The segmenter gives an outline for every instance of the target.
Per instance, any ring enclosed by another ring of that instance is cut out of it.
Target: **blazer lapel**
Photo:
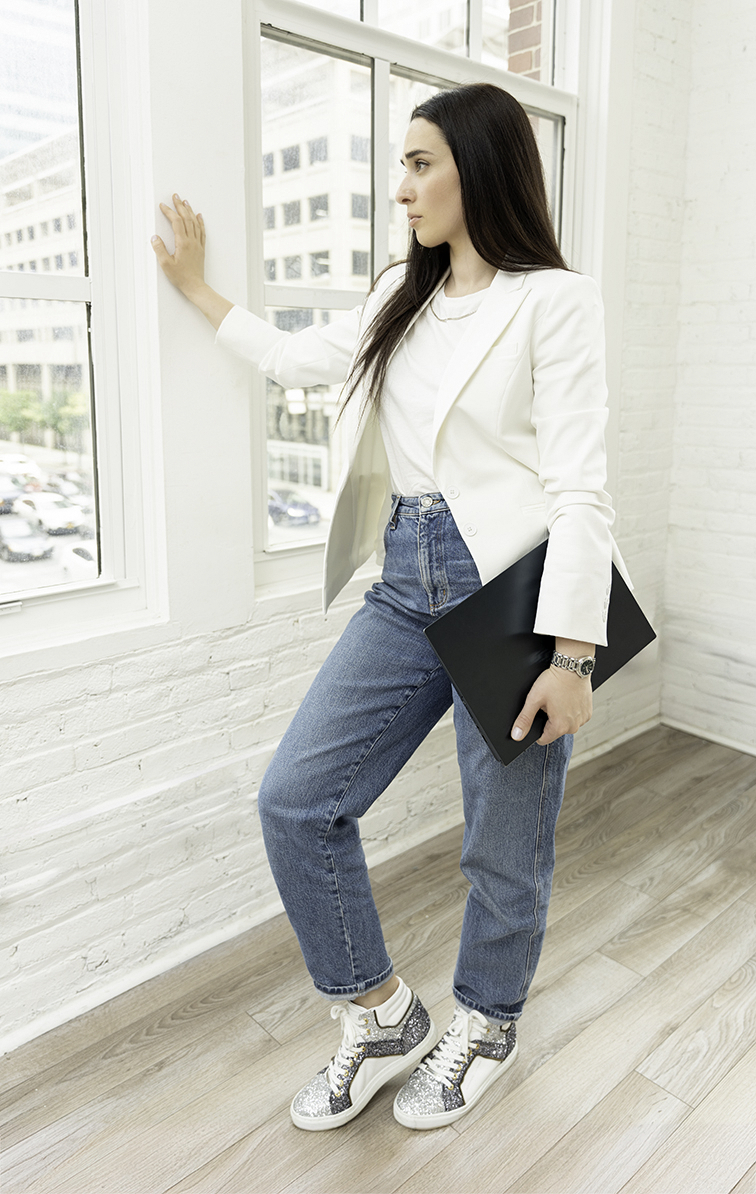
[[[441,381],[434,418],[433,434],[434,442],[448,413],[462,389],[493,344],[500,336],[519,308],[529,290],[524,284],[527,273],[510,274],[499,270],[495,276],[479,309],[471,319],[462,338],[453,354]]]

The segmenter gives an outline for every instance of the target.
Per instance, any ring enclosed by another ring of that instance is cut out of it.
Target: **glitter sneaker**
[[[427,1129],[445,1126],[464,1115],[514,1060],[517,1050],[515,1023],[493,1024],[477,1011],[466,1011],[458,1006],[449,1029],[413,1072],[396,1097],[394,1103],[394,1117],[401,1124],[412,1129]]]
[[[290,1110],[294,1125],[307,1130],[325,1130],[341,1126],[355,1117],[385,1083],[421,1059],[437,1036],[435,1027],[418,997],[400,980],[399,988],[389,999],[377,1008],[368,1009],[351,1002],[333,1004],[331,1017],[341,1020],[342,1042],[331,1062],[303,1087],[293,1099]]]

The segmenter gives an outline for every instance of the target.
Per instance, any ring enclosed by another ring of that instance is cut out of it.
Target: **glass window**
[[[266,259],[264,263],[264,270],[266,281],[272,282],[276,281],[276,259]]]
[[[351,195],[351,213],[353,218],[369,219],[370,215],[370,195],[354,194]]]
[[[75,0],[26,0],[3,25],[0,85],[3,91],[3,112],[0,127],[0,305],[0,593],[13,594],[98,576],[92,410],[87,303],[42,297],[16,299],[3,294],[3,273],[18,265],[7,257],[17,243],[48,236],[51,228],[61,237],[53,268],[81,274],[85,271]],[[86,540],[88,560],[71,566],[71,548]],[[47,283],[42,275],[35,284],[44,295]],[[50,271],[51,257],[41,258],[42,269]],[[37,261],[27,262],[28,272],[36,273]]]
[[[330,258],[329,250],[310,253],[310,263],[311,275],[314,277],[328,275],[330,271],[329,256]]]
[[[369,221],[350,223],[350,193],[370,193],[370,164],[351,159],[351,138],[358,135],[369,150],[371,123],[371,73],[365,66],[267,37],[261,39],[262,87],[262,151],[277,155],[294,143],[301,145],[307,169],[262,178],[263,203],[283,207],[283,216],[277,228],[265,227],[263,234],[263,259],[285,260],[278,281],[292,284],[364,291],[364,275],[356,281],[352,272],[352,250],[370,253],[371,233]],[[313,270],[310,256],[326,253],[328,269]],[[286,269],[285,257],[300,257],[304,265],[295,271]],[[367,84],[357,92],[352,84],[355,73]],[[324,293],[323,310],[331,309]]]
[[[315,196],[309,198],[309,212],[311,220],[323,219],[328,217],[329,213],[329,198],[327,194]]]
[[[282,149],[282,163],[284,172],[300,168],[300,149],[299,144]]]
[[[378,24],[387,30],[440,49],[462,54],[467,52],[467,0],[424,0],[422,6],[410,6],[403,0],[378,0]]]
[[[268,540],[271,547],[282,547],[324,540],[331,520],[339,478],[343,467],[346,449],[344,423],[336,424],[341,385],[286,390],[271,381],[267,381]],[[293,332],[312,326],[323,326],[344,316],[344,312],[325,309],[267,308],[267,319],[283,330]]]
[[[328,160],[328,138],[324,136],[308,141],[309,161],[311,165],[320,162],[324,162]]]
[[[7,594],[97,577],[96,519],[86,303],[5,298],[0,300],[0,326],[3,330],[0,353],[4,355],[11,331],[16,342],[0,376],[0,593]],[[85,542],[91,555],[90,567],[82,571],[71,566],[71,549]]]
[[[272,176],[274,172],[274,155],[271,153],[263,154],[263,176],[266,177]]]
[[[370,138],[365,136],[352,135],[351,140],[351,161],[360,162],[368,163],[370,160]]]
[[[369,269],[369,256],[368,252],[352,251],[352,274],[356,276],[363,276],[368,275]]]
[[[299,280],[302,276],[302,259],[300,255],[293,255],[284,257],[284,270],[285,278],[291,280]]]
[[[275,206],[267,206],[263,208],[263,227],[266,229],[271,229],[275,228]]]

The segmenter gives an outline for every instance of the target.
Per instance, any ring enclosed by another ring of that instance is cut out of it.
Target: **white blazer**
[[[604,433],[607,420],[602,301],[593,279],[559,269],[513,274],[498,272],[456,349],[441,380],[433,428],[433,474],[485,583],[542,541],[549,538],[535,627],[536,631],[605,645],[612,558],[629,584],[629,578],[610,532],[614,514],[605,488],[606,464]],[[389,290],[402,279],[404,265],[387,270],[363,306],[329,326],[287,334],[237,306],[226,316],[215,337],[288,389],[346,380],[361,338]],[[391,482],[379,422],[371,409],[361,415],[363,393],[357,390],[345,410],[349,457],[339,488],[325,554],[324,603],[325,609],[358,569],[374,552],[383,560],[383,531],[390,512]]]

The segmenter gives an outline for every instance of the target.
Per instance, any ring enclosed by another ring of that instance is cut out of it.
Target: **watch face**
[[[595,659],[591,658],[585,658],[579,661],[578,672],[581,677],[586,677],[591,675],[595,666]]]

